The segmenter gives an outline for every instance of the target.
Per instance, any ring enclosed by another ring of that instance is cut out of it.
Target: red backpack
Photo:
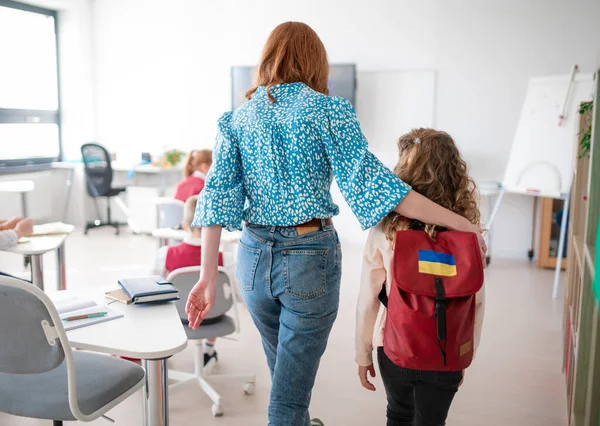
[[[476,295],[483,285],[483,266],[476,234],[452,231],[438,232],[434,241],[423,231],[409,230],[396,232],[393,263],[393,279],[388,300],[388,309],[384,335],[384,352],[395,364],[407,368],[434,371],[452,371],[463,370],[471,364],[474,352],[474,335]]]

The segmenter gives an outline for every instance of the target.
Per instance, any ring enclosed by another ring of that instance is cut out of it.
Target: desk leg
[[[27,197],[27,193],[25,192],[21,192],[21,196],[22,210],[23,217],[28,217]]]
[[[32,282],[34,285],[42,290],[44,290],[43,266],[43,254],[31,255],[31,274]]]
[[[66,290],[66,275],[65,256],[65,252],[64,243],[56,249],[57,274],[57,290]]]
[[[21,192],[20,195],[21,196],[22,212],[23,217],[27,218],[28,217],[27,193],[26,192]],[[30,256],[26,256],[25,255],[23,264],[25,268],[26,267],[30,265],[31,260]]]
[[[62,214],[62,221],[67,222],[68,209],[70,201],[70,197],[72,188],[73,181],[74,169],[70,168],[68,172],[66,183],[65,192],[64,202]]]
[[[168,401],[168,372],[166,359],[158,360],[144,360],[143,365],[146,372],[146,379],[143,396],[144,400],[144,426],[168,426],[169,422]]]

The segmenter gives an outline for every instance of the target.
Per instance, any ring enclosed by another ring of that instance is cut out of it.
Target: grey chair
[[[62,426],[63,421],[77,421],[88,422],[100,417],[112,420],[104,414],[134,393],[144,385],[144,370],[133,363],[109,356],[72,350],[60,318],[52,302],[44,292],[29,283],[10,277],[0,276],[0,357],[0,412],[25,417],[52,420],[55,426]]]
[[[156,200],[157,212],[157,228],[172,228],[181,226],[183,220],[185,203],[179,200],[171,198],[162,197]]]
[[[237,307],[237,296],[235,291],[232,287],[232,279],[227,269],[219,266],[219,273],[215,304],[208,316],[196,331],[187,326],[188,320],[185,311],[185,306],[189,293],[198,280],[201,267],[185,267],[171,272],[167,279],[177,287],[179,291],[180,300],[176,302],[177,309],[189,340],[194,342],[194,373],[180,372],[169,369],[169,378],[177,382],[170,386],[170,390],[192,381],[197,381],[202,389],[209,397],[213,401],[212,412],[215,417],[223,415],[222,398],[207,379],[213,380],[236,379],[244,383],[243,390],[248,395],[252,395],[255,390],[256,376],[248,374],[208,374],[210,370],[215,370],[215,366],[208,365],[204,367],[202,344],[202,339],[226,337],[239,331],[239,315]],[[225,314],[233,309],[234,317]]]
[[[117,235],[120,233],[120,227],[127,225],[127,223],[114,221],[111,214],[111,198],[115,198],[116,203],[120,201],[118,197],[119,194],[126,191],[126,187],[112,187],[113,173],[110,155],[104,146],[94,143],[86,143],[81,146],[81,152],[85,170],[87,191],[89,196],[93,199],[97,217],[94,221],[87,221],[85,226],[84,233],[86,236],[90,229],[108,226],[114,227]],[[106,197],[107,213],[107,221],[100,220],[100,214],[97,202],[99,197]]]

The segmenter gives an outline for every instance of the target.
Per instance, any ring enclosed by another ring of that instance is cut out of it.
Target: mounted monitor
[[[356,80],[356,66],[353,64],[337,64],[330,66],[329,88],[331,96],[340,96],[346,98],[355,106]],[[256,67],[250,66],[237,66],[232,68],[232,109],[239,107],[246,101],[245,94],[247,90],[251,87],[254,81]]]

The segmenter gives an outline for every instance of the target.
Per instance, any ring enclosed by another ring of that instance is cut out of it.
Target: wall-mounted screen
[[[330,66],[329,86],[330,96],[340,96],[348,99],[355,106],[356,80],[356,66],[353,64],[335,64]],[[246,100],[245,95],[246,91],[253,85],[256,67],[248,66],[237,66],[232,68],[232,110],[243,104]]]

